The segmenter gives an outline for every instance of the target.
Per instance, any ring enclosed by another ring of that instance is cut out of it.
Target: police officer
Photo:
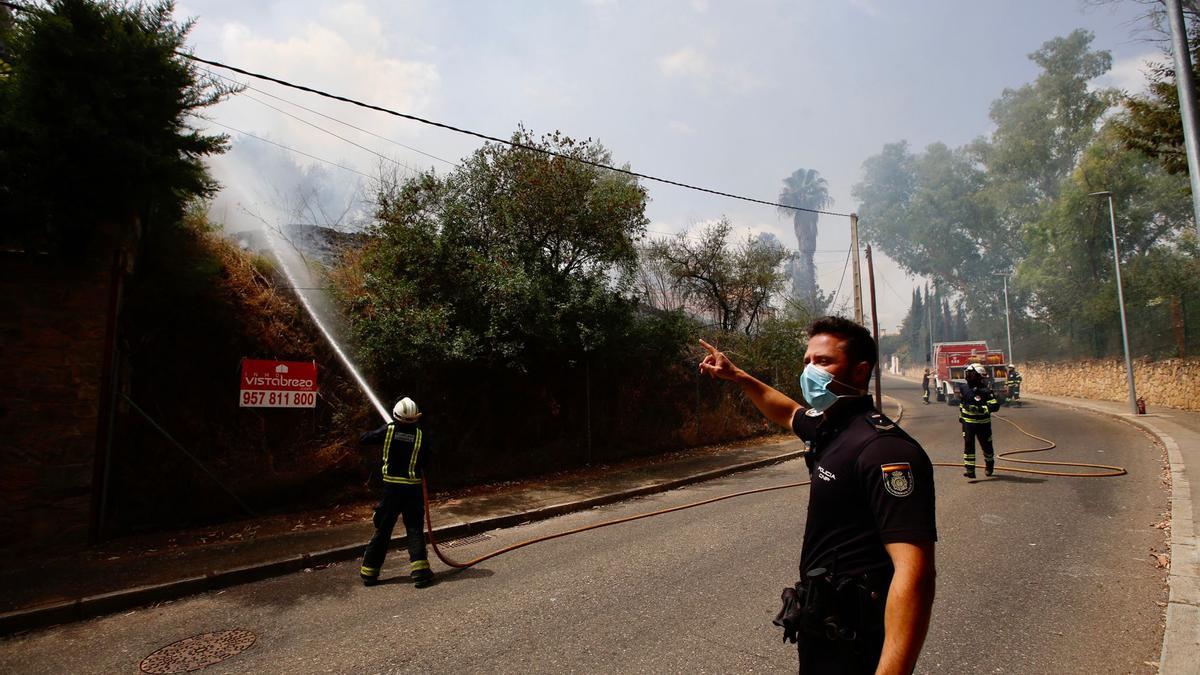
[[[929,405],[930,389],[930,371],[927,367],[924,372],[922,380],[923,400],[924,404]]]
[[[368,587],[376,584],[390,543],[392,532],[398,518],[403,517],[410,563],[410,576],[416,588],[425,588],[433,584],[433,575],[427,557],[424,533],[424,507],[422,479],[429,451],[418,423],[421,413],[412,398],[404,397],[393,408],[393,421],[361,436],[360,444],[382,445],[382,473],[384,492],[373,518],[375,533],[366,548],[360,570],[361,581]]]
[[[878,355],[875,343],[867,329],[842,317],[823,317],[810,326],[801,385],[806,405],[795,401],[745,372],[707,342],[700,342],[708,352],[700,365],[701,373],[737,383],[765,417],[790,429],[813,447],[806,457],[812,481],[800,559],[801,581],[795,589],[785,589],[785,606],[776,621],[799,646],[801,673],[911,673],[928,630],[935,587],[934,549],[936,537],[932,463],[919,444],[873,407],[866,389]]]
[[[968,364],[965,370],[965,383],[959,383],[960,417],[964,442],[964,476],[971,480],[977,477],[975,471],[976,465],[975,440],[977,439],[984,452],[985,464],[985,474],[989,476],[993,475],[995,462],[992,438],[991,413],[999,409],[999,404],[986,380],[986,369],[982,364]]]

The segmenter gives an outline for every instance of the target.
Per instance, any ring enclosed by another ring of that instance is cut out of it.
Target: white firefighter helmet
[[[968,370],[972,370],[976,373],[981,376],[986,376],[987,372],[986,368],[980,363],[972,363],[967,366]]]
[[[417,405],[410,397],[404,397],[397,402],[393,409],[393,415],[396,420],[400,422],[416,422],[421,415]]]
[[[1006,365],[1008,369],[1011,370],[1015,369],[1015,364],[1010,363]]]

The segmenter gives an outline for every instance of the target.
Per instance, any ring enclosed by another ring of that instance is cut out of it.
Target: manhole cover
[[[480,533],[466,537],[449,541],[442,545],[447,548],[465,546],[489,540],[493,538],[491,535],[484,533]]]
[[[240,653],[253,645],[257,637],[250,631],[234,629],[201,634],[181,640],[166,646],[150,654],[141,661],[140,670],[146,673],[180,673],[198,670],[225,660]]]

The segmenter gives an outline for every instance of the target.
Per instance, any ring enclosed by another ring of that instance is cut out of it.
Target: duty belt
[[[824,640],[853,642],[866,635],[882,632],[884,602],[890,578],[882,579],[879,575],[863,574],[851,576],[836,577],[823,568],[815,568],[792,587],[785,588],[782,593],[782,607],[772,623],[784,629],[784,642],[797,642],[801,635]]]

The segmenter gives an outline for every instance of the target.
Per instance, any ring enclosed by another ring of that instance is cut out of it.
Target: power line
[[[222,123],[206,119],[205,121],[243,135],[297,154],[355,173],[370,180],[374,180],[374,177],[350,167],[345,166],[336,162],[319,157],[262,137],[243,131]]]
[[[224,69],[244,75],[353,105],[455,132],[529,151],[547,155],[639,178],[733,199],[791,210],[849,218],[849,214],[800,207],[748,197],[726,192],[715,190],[608,165],[583,158],[570,156],[559,152],[496,137],[390,109],[280,79],[200,57],[184,52],[176,52],[181,56],[197,62]]]
[[[311,127],[336,138],[368,152],[382,159],[393,163],[411,172],[416,173],[416,170],[410,166],[393,158],[387,156],[374,150],[326,129],[300,117],[276,107],[270,104],[250,96],[242,94],[248,99],[296,120]]]
[[[719,196],[789,210],[849,218],[851,214],[801,207],[748,197],[732,193],[711,189],[613,166],[578,157],[569,156],[559,152],[493,136],[363,102],[358,100],[290,82],[271,76],[247,70],[216,61],[202,58],[186,52],[176,51],[177,55],[190,60],[301,91],[409,120],[517,148],[559,158],[634,177]],[[32,11],[27,7],[0,1],[4,5],[20,11]]]
[[[902,302],[906,301],[890,284],[887,280],[885,276],[881,275],[879,277],[883,282],[886,287],[892,292],[895,297]],[[911,302],[911,297],[909,299]]]
[[[438,161],[454,166],[462,166],[457,162],[446,159],[400,142],[380,134],[318,111],[295,102],[278,96],[267,91],[225,76],[204,67],[204,72],[250,90],[254,91],[279,101],[353,129]],[[246,97],[265,105],[266,104],[251,97]]]
[[[836,300],[839,294],[845,279],[847,269],[851,254],[853,250],[853,243],[848,248],[839,284],[835,292],[830,301],[829,305],[831,308],[835,306]]]

